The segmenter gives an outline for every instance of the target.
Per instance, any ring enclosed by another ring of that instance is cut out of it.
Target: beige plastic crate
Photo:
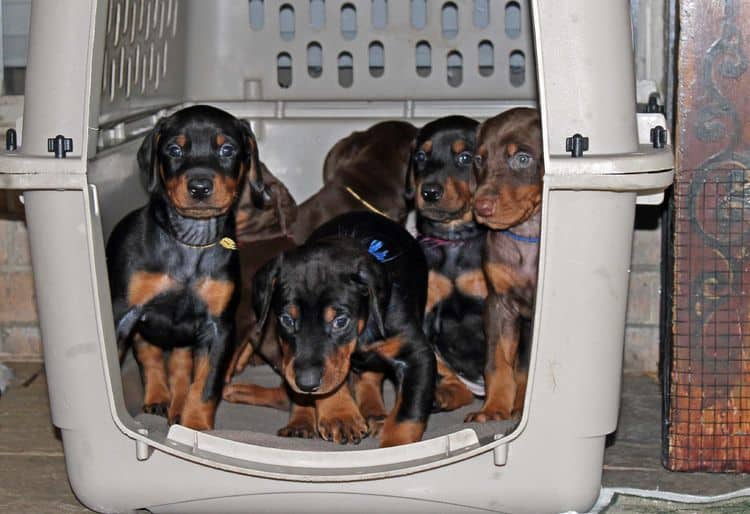
[[[262,1],[262,23],[258,23],[258,0],[34,0],[32,10],[24,117],[20,149],[0,155],[0,187],[24,191],[54,425],[61,429],[70,483],[80,500],[95,511],[120,512],[144,508],[156,512],[466,512],[477,511],[528,512],[585,511],[598,496],[605,436],[616,428],[634,208],[638,197],[654,202],[672,179],[672,147],[657,149],[649,142],[650,129],[665,122],[656,115],[637,116],[628,2],[621,0],[511,1],[427,0],[420,16],[420,0]],[[538,105],[542,112],[546,170],[538,287],[526,407],[520,422],[510,430],[484,436],[469,428],[399,448],[345,451],[300,451],[234,441],[176,426],[162,433],[140,422],[127,407],[134,396],[123,384],[117,358],[103,244],[116,220],[147,199],[134,162],[139,139],[162,114],[192,102],[211,102],[251,121],[259,140],[261,157],[301,202],[320,186],[323,150],[346,134],[383,118],[405,119],[419,125],[436,116],[455,112],[483,119],[515,105]],[[47,139],[58,134],[71,138],[73,149],[63,160],[47,153]],[[566,139],[578,133],[589,138],[589,150],[578,159],[565,152]],[[325,23],[312,13],[323,4]]]

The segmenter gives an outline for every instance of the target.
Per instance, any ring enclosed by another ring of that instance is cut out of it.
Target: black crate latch
[[[572,137],[566,138],[566,151],[570,152],[572,157],[581,157],[585,151],[588,151],[589,147],[589,138],[585,137],[580,134],[574,134]]]
[[[62,135],[58,134],[56,137],[48,139],[48,152],[55,154],[55,158],[65,158],[67,153],[73,151],[73,141],[71,138],[67,138]]]

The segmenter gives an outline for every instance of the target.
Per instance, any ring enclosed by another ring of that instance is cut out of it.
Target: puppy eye
[[[426,161],[427,157],[426,153],[423,150],[417,151],[414,156],[414,161],[418,163],[422,163]]]
[[[350,318],[345,315],[339,315],[332,321],[332,325],[334,329],[339,330],[343,330],[348,326],[350,322]]]
[[[281,325],[288,329],[290,329],[294,328],[295,322],[294,318],[289,314],[287,313],[283,313],[279,316],[279,320],[281,324]]]
[[[470,152],[466,151],[465,152],[461,152],[456,158],[458,164],[463,166],[471,164],[473,157],[473,156]]]
[[[521,169],[528,168],[531,164],[533,159],[528,153],[524,152],[517,152],[511,159],[511,168],[516,169]]]
[[[182,157],[183,155],[183,149],[178,145],[173,143],[173,144],[168,145],[167,150],[167,154],[172,157]]]
[[[228,143],[224,143],[219,149],[219,155],[223,157],[229,157],[233,156],[236,151],[235,147]]]

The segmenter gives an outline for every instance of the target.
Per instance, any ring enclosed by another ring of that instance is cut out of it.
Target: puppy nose
[[[477,215],[484,217],[488,217],[493,215],[495,208],[495,201],[491,198],[483,197],[475,200],[474,205],[474,210]]]
[[[316,369],[308,369],[295,372],[295,381],[298,388],[303,392],[310,393],[317,391],[320,387],[321,375],[320,370]]]
[[[434,183],[428,183],[422,185],[421,190],[421,194],[425,201],[433,203],[438,201],[443,195],[443,188],[440,184]]]
[[[196,199],[203,199],[211,195],[213,188],[213,181],[209,178],[193,178],[188,181],[187,188],[190,196]]]

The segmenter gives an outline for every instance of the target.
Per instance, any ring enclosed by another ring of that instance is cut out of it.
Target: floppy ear
[[[255,207],[260,208],[272,199],[264,183],[259,159],[259,155],[257,141],[252,131],[250,123],[245,120],[239,120],[245,140],[247,158],[249,165],[248,181],[251,189],[251,198]]]
[[[386,333],[380,299],[380,295],[385,296],[384,286],[381,273],[372,266],[365,265],[361,265],[358,271],[353,278],[362,287],[362,294],[368,296],[368,326],[370,320],[374,321],[379,331],[382,338],[386,338]]]
[[[283,253],[279,255],[261,267],[255,275],[253,281],[253,308],[255,312],[257,321],[255,326],[256,340],[260,340],[266,322],[270,311],[272,297],[278,280],[278,276],[283,260]]]
[[[414,166],[414,155],[416,148],[416,139],[414,139],[411,144],[411,150],[409,156],[409,160],[406,174],[404,192],[404,198],[408,201],[406,202],[410,202],[414,199],[415,191],[415,186],[413,166]]]
[[[145,136],[137,154],[137,162],[144,181],[147,185],[147,189],[149,193],[153,193],[159,189],[160,185],[159,165],[157,155],[159,138],[161,137],[161,131],[163,124],[163,119],[160,119],[155,125],[153,129]]]

